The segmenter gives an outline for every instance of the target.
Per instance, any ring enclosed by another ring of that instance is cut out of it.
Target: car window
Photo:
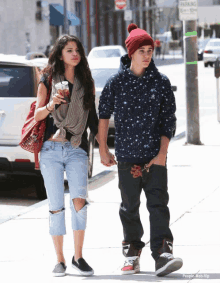
[[[32,97],[34,96],[33,85],[32,68],[31,67],[21,66],[16,66],[0,65],[0,97]]]
[[[210,42],[206,45],[209,46],[218,47],[219,46],[220,48],[220,42]]]
[[[102,49],[98,50],[93,50],[91,53],[90,57],[93,58],[102,58],[117,57],[121,57],[120,50],[118,49]]]
[[[107,81],[112,75],[117,73],[119,69],[92,69],[91,72],[92,72],[92,76],[95,82],[95,87],[101,88],[105,88],[104,87]]]

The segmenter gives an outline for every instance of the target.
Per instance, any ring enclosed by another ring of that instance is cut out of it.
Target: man
[[[139,217],[140,195],[143,187],[147,200],[147,207],[150,214],[150,246],[152,255],[156,262],[156,275],[163,276],[179,269],[182,265],[182,260],[172,256],[173,237],[169,227],[170,216],[168,207],[167,178],[166,159],[169,142],[175,131],[176,120],[175,113],[175,100],[169,80],[165,75],[160,74],[154,64],[152,57],[154,46],[153,40],[147,32],[139,28],[134,24],[129,24],[128,29],[130,34],[125,42],[129,54],[121,58],[122,69],[108,80],[100,98],[99,111],[99,119],[100,155],[102,164],[109,166],[116,164],[114,157],[107,149],[107,136],[110,115],[114,112],[115,126],[115,150],[118,163],[119,187],[122,199],[120,210],[120,216],[123,226],[124,238],[122,245],[125,261],[122,271],[122,275],[140,272],[139,260],[142,248],[146,245],[141,241],[144,231]]]
[[[161,49],[161,43],[159,39],[156,39],[155,43],[156,51],[156,58],[158,55],[160,59]]]

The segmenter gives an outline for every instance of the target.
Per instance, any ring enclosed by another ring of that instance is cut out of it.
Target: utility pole
[[[153,36],[152,32],[153,34],[153,27],[152,22],[153,24],[152,13],[152,8],[151,10],[152,4],[152,0],[149,0],[149,13],[148,11],[149,19],[149,27],[150,35]]]
[[[83,11],[82,13],[83,17],[82,21],[83,37],[83,43],[86,55],[88,54],[88,43],[87,28],[87,11],[86,0],[82,0],[82,7]]]
[[[136,12],[135,7],[136,9],[136,0],[132,0],[132,7],[133,13],[132,11],[133,19],[133,23],[137,24],[136,21],[137,21]]]
[[[129,34],[127,28],[130,23],[130,21],[126,21],[125,27],[126,33],[126,38]],[[130,10],[130,0],[127,0],[127,8],[125,9]]]
[[[69,34],[69,27],[67,15],[67,4],[66,0],[64,0],[63,5],[64,3],[64,34]]]
[[[187,117],[187,143],[192,144],[201,145],[200,136],[199,108],[198,85],[198,67],[197,62],[198,60],[197,55],[197,26],[196,21],[184,21],[184,33],[185,37],[184,44],[184,57],[185,65],[186,87],[186,95]]]
[[[139,0],[139,14],[140,24],[139,26],[142,30],[143,28],[143,0]]]
[[[187,111],[186,115],[187,119],[187,139],[186,144],[190,144],[201,145],[200,136],[199,108],[198,82],[198,70],[197,43],[197,16],[198,18],[197,9],[198,4],[196,0],[181,0],[179,3],[180,20],[184,21],[183,27],[184,26],[183,32],[184,36],[184,56],[185,68],[186,90],[186,107]]]
[[[96,23],[95,12],[96,14],[95,9],[94,0],[90,0],[89,2],[90,6],[90,18],[89,16],[90,20],[91,34],[91,48],[95,47],[96,45]]]

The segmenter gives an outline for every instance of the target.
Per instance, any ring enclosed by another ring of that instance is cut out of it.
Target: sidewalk
[[[220,169],[220,125],[214,115],[203,121],[201,125],[201,141],[205,144],[201,146],[188,145],[184,146],[185,138],[171,142],[169,149],[168,160],[169,193],[170,197],[169,205],[171,216],[171,229],[174,235],[174,256],[181,257],[184,263],[180,270],[163,278],[155,277],[154,272],[154,265],[149,246],[149,215],[146,208],[144,194],[142,200],[140,211],[141,217],[145,232],[143,239],[147,244],[143,251],[141,258],[141,273],[134,275],[120,275],[120,269],[123,259],[121,252],[122,229],[118,213],[120,201],[116,166],[112,168],[112,172],[99,180],[97,188],[95,182],[90,185],[89,195],[90,205],[88,211],[88,222],[84,247],[84,256],[95,270],[95,276],[86,278],[78,275],[71,267],[71,259],[74,252],[73,237],[70,224],[69,195],[65,194],[66,208],[66,216],[67,234],[64,239],[64,249],[67,265],[67,276],[59,278],[52,277],[51,272],[56,262],[55,254],[51,238],[48,232],[48,212],[47,201],[42,202],[40,206],[14,219],[0,225],[1,240],[0,245],[0,283],[19,282],[78,282],[82,281],[103,282],[139,281],[150,282],[188,282],[192,281],[199,282],[220,282],[219,256],[220,252],[220,224],[220,208],[219,204],[220,196]]]

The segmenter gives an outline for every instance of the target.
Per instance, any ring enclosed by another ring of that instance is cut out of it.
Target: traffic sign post
[[[185,69],[186,83],[186,90],[187,126],[186,133],[187,131],[187,139],[186,144],[192,144],[201,145],[200,136],[199,110],[198,84],[198,70],[197,39],[197,25],[196,21],[198,17],[198,13],[197,10],[198,4],[197,0],[179,0],[179,17],[183,22],[184,32],[183,30],[184,52]]]

